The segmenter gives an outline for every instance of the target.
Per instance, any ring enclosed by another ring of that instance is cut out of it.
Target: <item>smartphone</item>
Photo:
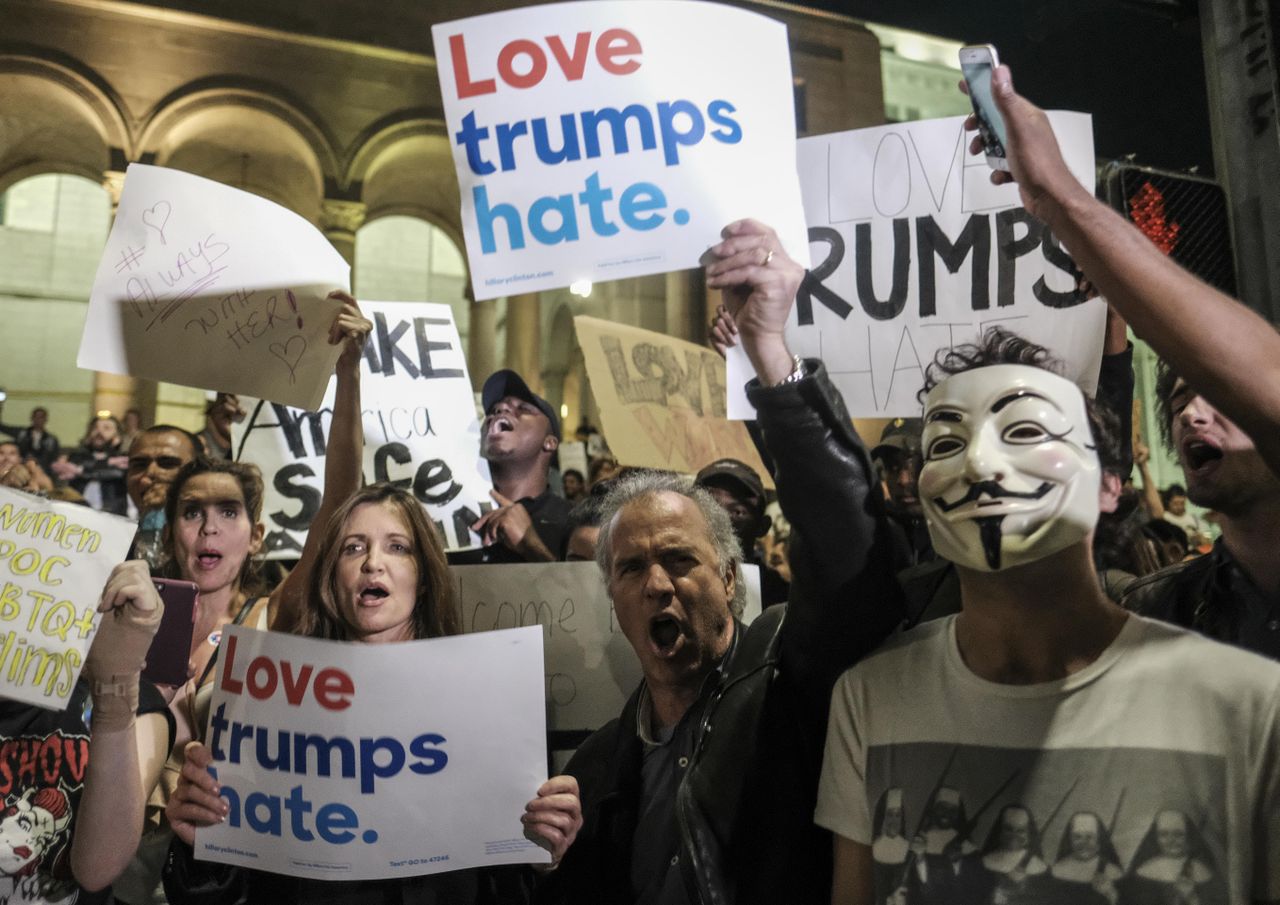
[[[187,682],[198,589],[194,582],[154,578],[153,582],[164,604],[164,613],[146,657],[146,662],[142,676],[157,685],[180,686]]]
[[[998,55],[993,45],[964,46],[959,52],[959,59],[974,113],[977,120],[987,163],[993,169],[1008,171],[1009,167],[1006,155],[1007,135],[1004,120],[995,103],[992,91],[992,77],[994,70],[999,64]]]

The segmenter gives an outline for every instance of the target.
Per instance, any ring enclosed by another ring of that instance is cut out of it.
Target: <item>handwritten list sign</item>
[[[137,526],[125,519],[68,503],[55,502],[0,487],[0,696],[55,710],[66,707],[98,625],[96,609],[104,584],[113,567],[125,558]]]
[[[924,370],[939,350],[976,339],[987,327],[1001,326],[1048,347],[1065,365],[1064,374],[1090,393],[1095,390],[1101,354],[1106,305],[1077,289],[1078,270],[1050,229],[1022,208],[1016,184],[992,185],[984,158],[970,154],[962,116],[864,129],[803,139],[796,144],[814,266],[799,290],[787,327],[787,341],[793,353],[823,359],[853,418],[876,418],[917,415]],[[1053,111],[1049,115],[1070,172],[1091,191],[1095,182],[1091,118],[1087,114]],[[730,418],[756,417],[742,387],[755,375],[740,345],[728,357]]]
[[[349,288],[349,266],[320,231],[300,216],[258,196],[177,170],[130,164],[114,224],[96,274],[77,361],[79,367],[257,396],[311,410],[319,405],[340,350],[327,344],[327,334],[341,304],[325,298],[331,290]]]

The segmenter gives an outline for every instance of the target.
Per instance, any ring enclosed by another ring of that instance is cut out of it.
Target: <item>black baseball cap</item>
[[[557,440],[561,440],[561,427],[558,414],[547,400],[533,393],[520,375],[513,370],[503,369],[494,373],[487,378],[482,390],[482,405],[486,416],[500,400],[509,396],[518,398],[533,404],[549,419],[553,434]]]
[[[757,472],[742,461],[725,457],[706,466],[696,475],[695,484],[702,486],[712,486],[730,483],[738,485],[758,501],[758,508],[762,513],[767,502],[764,486]]]
[[[922,418],[896,418],[884,428],[879,442],[871,451],[872,458],[880,458],[891,452],[901,452],[918,456],[921,452]]]

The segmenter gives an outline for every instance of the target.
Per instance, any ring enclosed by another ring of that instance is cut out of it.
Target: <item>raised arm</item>
[[[291,632],[301,618],[311,571],[315,564],[324,527],[335,510],[362,486],[363,428],[360,395],[360,364],[363,347],[372,327],[371,322],[362,316],[355,299],[346,293],[334,292],[329,297],[342,300],[344,305],[330,329],[329,343],[344,345],[335,368],[337,380],[333,412],[326,448],[324,488],[322,502],[311,524],[302,553],[297,565],[272,595],[269,607],[269,625],[273,631]]]
[[[993,172],[993,182],[1017,181],[1026,210],[1049,225],[1087,277],[1140,335],[1185,379],[1252,437],[1270,468],[1280,473],[1280,335],[1257,313],[1206,284],[1165,256],[1137,229],[1096,198],[1069,173],[1045,113],[1014,91],[1008,67],[1000,66],[993,76],[994,93],[1008,130],[1007,152],[1012,173]],[[976,153],[980,142],[976,138],[970,149]]]
[[[146,562],[137,559],[117,566],[107,582],[99,607],[103,620],[84,667],[92,688],[92,712],[88,762],[83,792],[77,809],[71,852],[71,869],[78,883],[93,892],[113,882],[132,859],[140,840],[146,799],[158,780],[171,742],[169,726],[163,710],[138,716],[141,669],[164,608],[152,583]]]
[[[782,651],[793,675],[813,692],[824,710],[836,675],[878,645],[903,618],[902,597],[896,578],[894,544],[867,451],[854,430],[841,398],[817,360],[797,364],[785,340],[786,320],[805,271],[786,254],[772,228],[748,219],[725,227],[723,241],[709,250],[705,258],[708,287],[720,289],[741,341],[758,377],[747,386],[766,446],[774,462],[776,484],[782,509],[792,526],[790,554],[793,578]]]

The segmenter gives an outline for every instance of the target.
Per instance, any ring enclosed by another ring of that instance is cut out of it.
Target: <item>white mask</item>
[[[923,437],[924,463],[919,480],[919,493],[936,553],[962,566],[982,571],[995,571],[1035,561],[1083,540],[1096,525],[1101,471],[1081,391],[1067,379],[1037,367],[1021,365],[996,365],[972,369],[949,377],[931,390],[925,402]]]

